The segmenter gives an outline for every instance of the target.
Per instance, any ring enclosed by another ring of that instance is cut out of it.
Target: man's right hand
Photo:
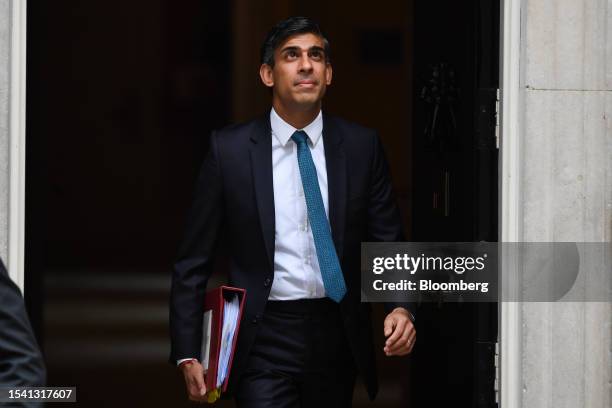
[[[204,371],[202,365],[196,360],[191,360],[181,364],[180,368],[183,373],[189,399],[198,402],[206,402],[207,400],[206,392],[207,392],[204,380]]]

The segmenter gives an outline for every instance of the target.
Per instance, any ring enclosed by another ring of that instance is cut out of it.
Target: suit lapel
[[[328,186],[329,216],[333,239],[339,259],[342,259],[342,255],[346,210],[347,178],[345,154],[342,146],[343,136],[340,131],[336,126],[334,120],[325,114],[323,114],[323,137],[325,152]]]
[[[250,137],[251,141],[250,160],[256,199],[262,233],[267,253],[270,268],[273,270],[275,239],[275,213],[273,184],[272,161],[272,144],[269,114],[258,120],[254,134]]]
[[[262,233],[271,270],[273,270],[275,239],[275,216],[272,161],[272,142],[269,115],[265,115],[257,122],[255,132],[250,136],[251,141],[250,158],[256,199]],[[328,187],[328,194],[329,216],[332,235],[338,256],[342,260],[342,255],[347,199],[347,175],[345,154],[342,145],[343,137],[332,118],[323,113],[323,139],[325,152]]]

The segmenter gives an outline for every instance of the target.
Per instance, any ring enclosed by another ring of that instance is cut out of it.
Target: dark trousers
[[[236,401],[239,408],[254,408],[333,407],[342,408],[351,406],[356,373],[354,361],[346,339],[338,305],[328,298],[285,301],[269,301],[259,327],[257,336],[250,352],[247,366],[241,378],[236,391]]]

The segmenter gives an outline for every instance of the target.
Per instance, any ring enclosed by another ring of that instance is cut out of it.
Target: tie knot
[[[307,137],[308,137],[306,133],[302,130],[299,130],[294,132],[294,133],[291,137],[298,146],[306,144]]]

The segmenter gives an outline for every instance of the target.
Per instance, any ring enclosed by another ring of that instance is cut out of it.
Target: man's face
[[[266,86],[273,87],[273,98],[276,99],[286,107],[293,109],[311,109],[315,104],[319,104],[325,94],[326,88],[331,83],[332,71],[331,65],[326,62],[323,39],[317,35],[306,33],[290,37],[274,51],[274,68],[264,63],[260,70],[262,80]]]

